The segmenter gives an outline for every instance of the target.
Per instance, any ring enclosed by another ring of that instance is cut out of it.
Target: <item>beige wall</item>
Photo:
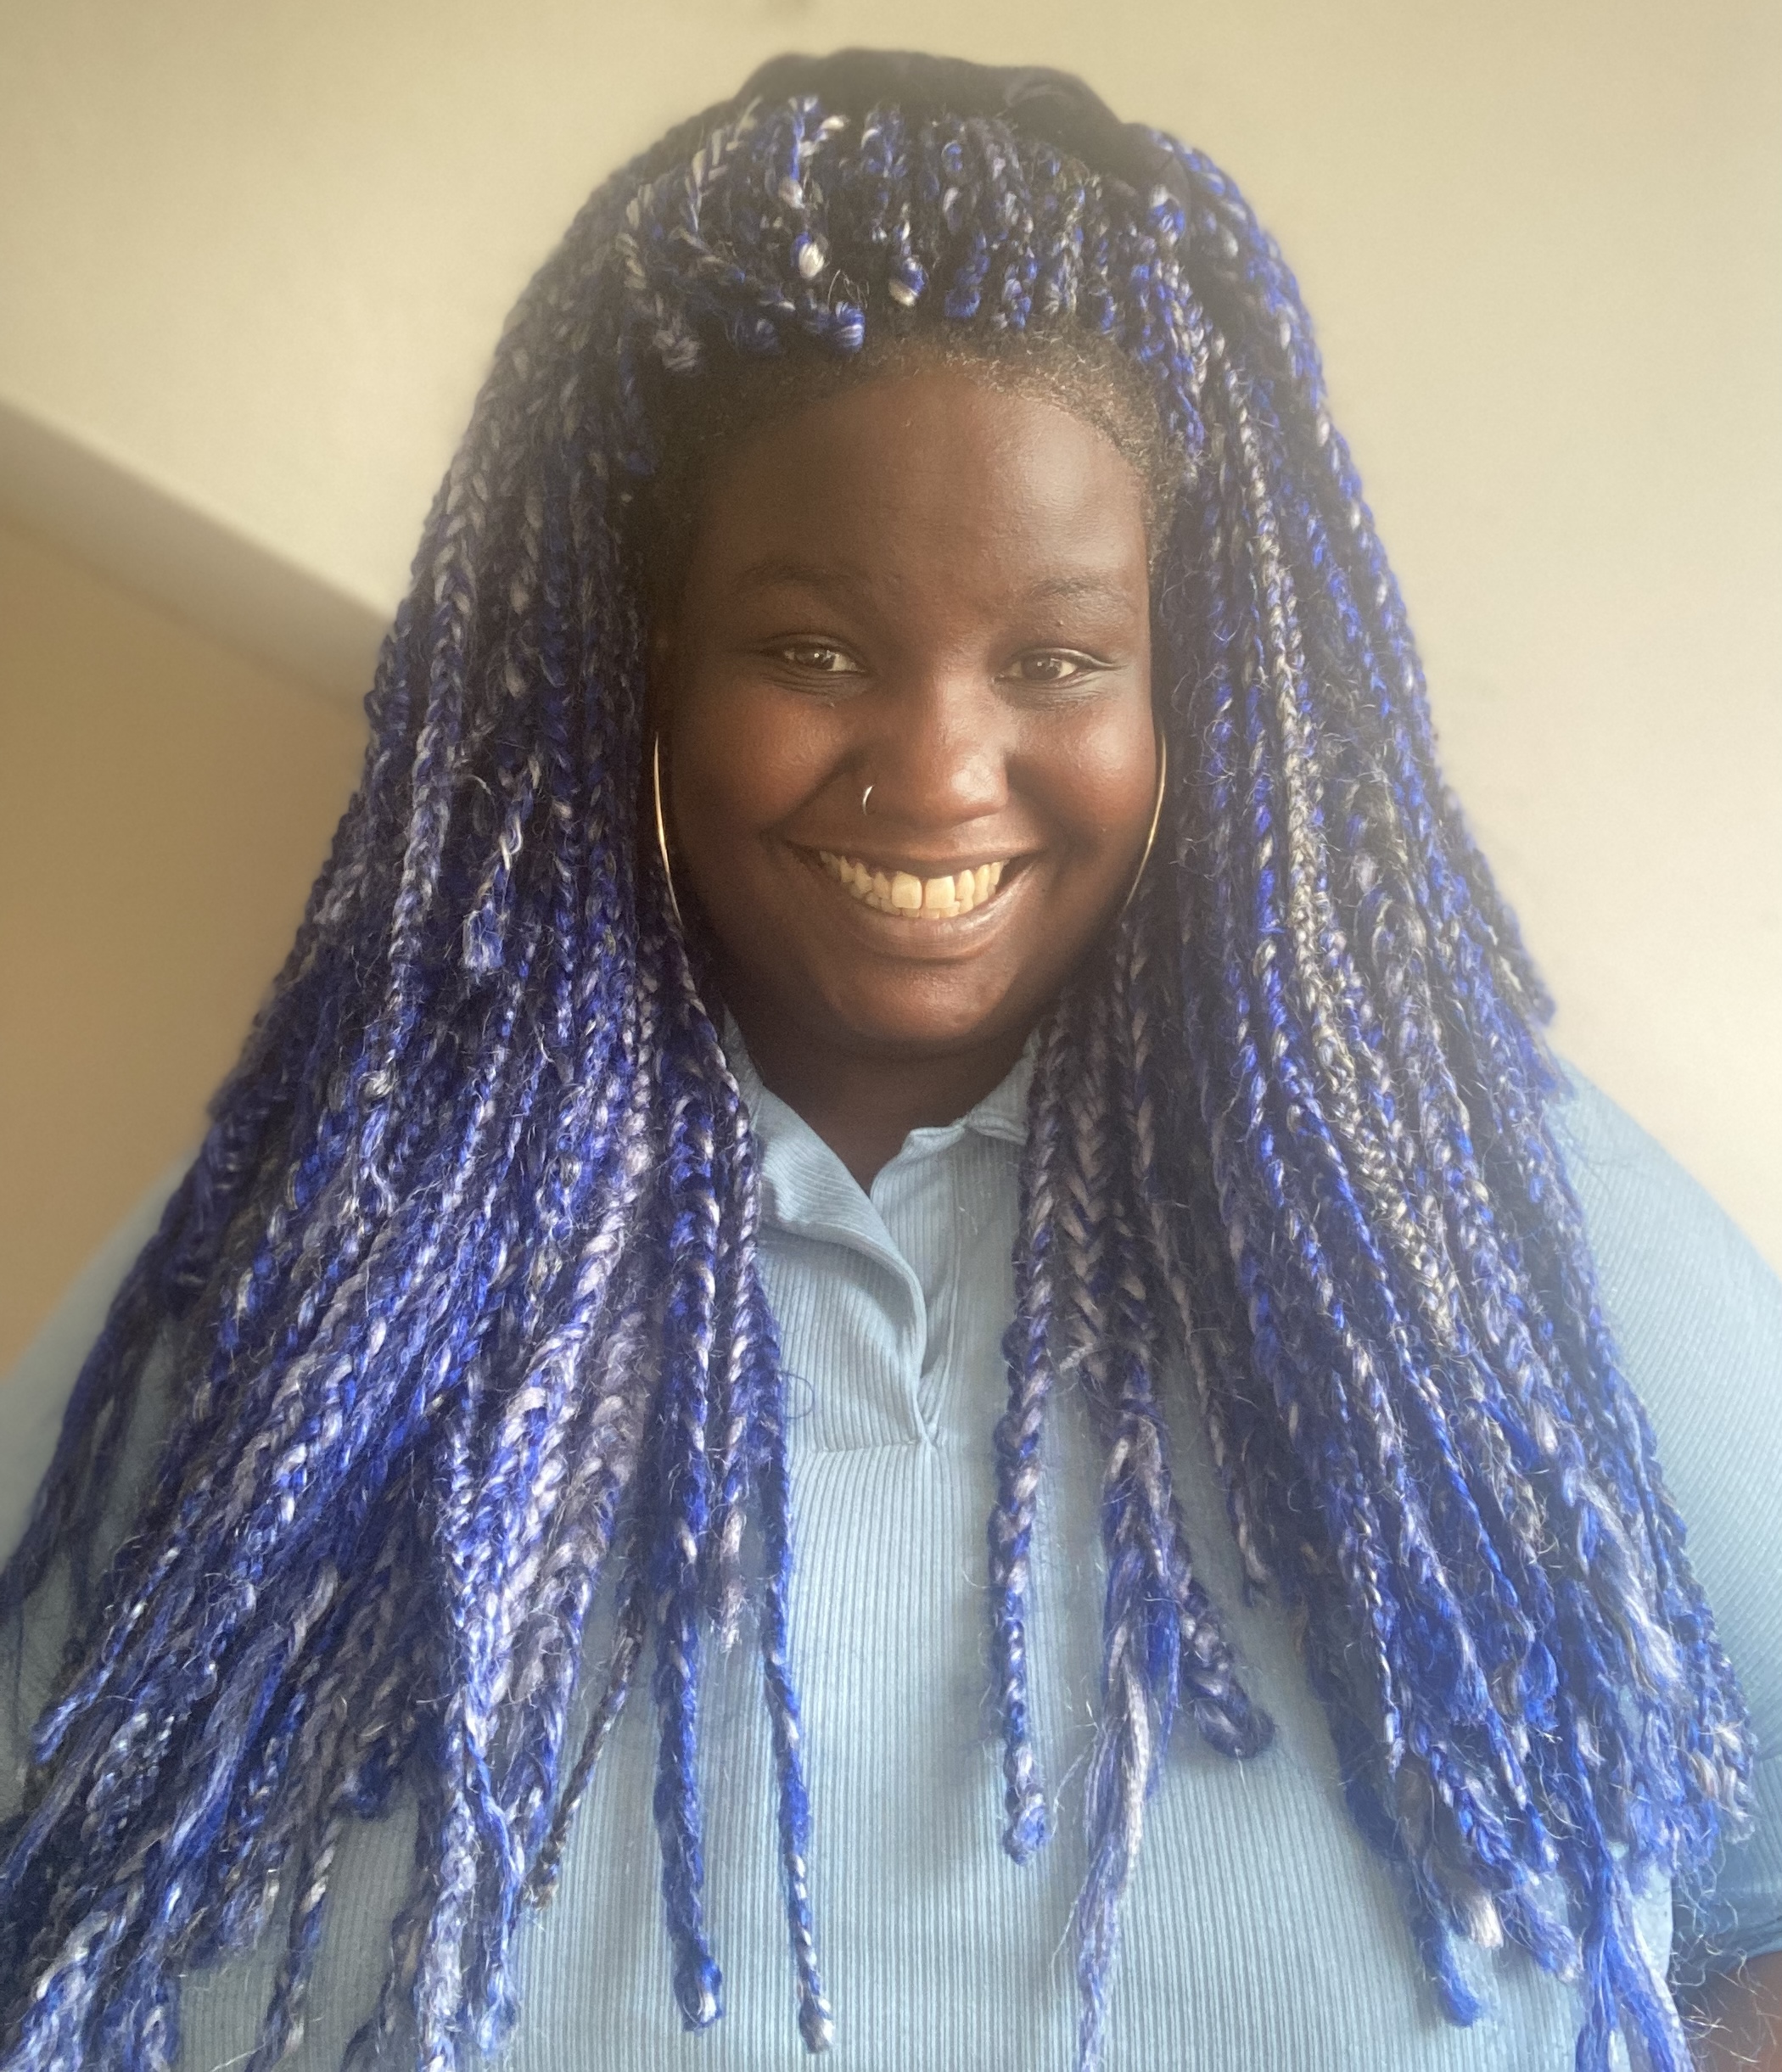
[[[84,1259],[164,1166],[199,1134],[205,1100],[233,1058],[256,1003],[277,967],[357,770],[362,725],[354,714],[230,651],[20,535],[0,529],[0,1373],[3,1371]]]

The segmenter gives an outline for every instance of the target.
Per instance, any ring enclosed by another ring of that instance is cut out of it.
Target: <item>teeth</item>
[[[923,879],[911,872],[874,871],[861,861],[827,852],[819,852],[819,860],[825,872],[845,888],[855,899],[876,910],[909,919],[933,920],[955,918],[967,914],[992,897],[998,888],[1006,865],[1003,860],[981,865],[975,869]]]

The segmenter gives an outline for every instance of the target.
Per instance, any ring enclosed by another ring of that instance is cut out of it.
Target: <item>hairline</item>
[[[961,323],[927,323],[917,328],[872,330],[857,351],[842,354],[799,340],[782,354],[754,358],[731,349],[715,372],[711,354],[692,375],[664,375],[661,391],[662,455],[642,497],[645,589],[658,612],[677,603],[706,488],[717,465],[745,440],[818,403],[860,387],[894,383],[937,371],[955,372],[1003,393],[1027,396],[1062,410],[1106,439],[1138,478],[1149,565],[1154,576],[1182,482],[1184,462],[1173,450],[1158,406],[1143,372],[1111,339],[1074,326],[1016,333]]]

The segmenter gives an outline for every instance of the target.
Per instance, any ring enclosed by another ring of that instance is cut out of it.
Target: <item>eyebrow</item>
[[[1043,579],[1022,593],[1022,602],[1033,602],[1052,599],[1101,598],[1124,603],[1130,601],[1130,587],[1112,575],[1086,573],[1063,574]]]
[[[733,578],[731,589],[739,591],[771,588],[791,583],[819,589],[837,587],[859,589],[867,582],[866,572],[847,564],[825,564],[785,556],[769,556],[748,565]]]
[[[818,589],[835,588],[858,591],[869,585],[868,572],[849,563],[821,563],[787,556],[769,556],[745,566],[732,580],[731,589],[740,593],[792,584]],[[1045,577],[1023,591],[1017,602],[1025,604],[1054,600],[1099,599],[1125,604],[1130,602],[1130,587],[1115,576],[1088,571]]]

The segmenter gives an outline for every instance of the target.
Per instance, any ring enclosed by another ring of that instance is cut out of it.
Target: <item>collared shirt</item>
[[[1036,1744],[1056,1812],[1054,1840],[1025,1868],[1001,1852],[999,1749],[986,1680],[987,1523],[995,1488],[990,1435],[1002,1408],[1028,1065],[955,1124],[917,1130],[863,1191],[827,1145],[741,1062],[762,1160],[764,1269],[783,1337],[797,1561],[792,1621],[812,1812],[811,1888],[840,2072],[1066,2072],[1075,2057],[1070,1908],[1084,1870],[1080,1780],[1095,1730],[1101,1620],[1097,1449],[1079,1403],[1064,1392],[1051,1411],[1035,1544],[1030,1654]],[[1247,1688],[1276,1720],[1275,1746],[1247,1764],[1220,1758],[1181,1727],[1147,1809],[1145,1845],[1125,1903],[1106,2061],[1109,2072],[1559,2072],[1572,2064],[1578,1995],[1516,1952],[1466,1952],[1491,2012],[1471,2030],[1448,2024],[1420,1972],[1392,1877],[1348,1818],[1330,1738],[1278,1604],[1245,1601],[1223,1501],[1185,1397],[1174,1416],[1176,1480],[1197,1567],[1227,1619]],[[651,1806],[655,1724],[641,1683],[578,1817],[556,1903],[523,1931],[523,2012],[505,2064],[515,2072],[787,2072],[802,2065],[773,1842],[772,1772],[756,1655],[745,1641],[709,1660],[702,1689],[708,1920],[727,2012],[704,2034],[685,2033],[672,2002]],[[1604,1097],[1583,1087],[1563,1110],[1569,1152],[1629,1374],[1646,1403],[1728,1649],[1741,1671],[1765,1750],[1782,1751],[1782,1556],[1772,1523],[1782,1475],[1782,1289],[1702,1192]],[[411,1863],[412,1817],[401,1815],[348,1834],[300,2069],[333,2068],[373,1998],[388,1954],[388,1926]],[[126,1237],[0,1397],[0,1536],[10,1545],[77,1355],[133,1245]],[[1782,1758],[1759,1762],[1759,1831],[1728,1863],[1722,1883],[1729,1954],[1782,1948]],[[271,1949],[187,1985],[183,2067],[209,2072],[249,2052],[272,1975]],[[1669,1935],[1669,1894],[1652,1891],[1639,1903],[1641,1929],[1661,1957]]]

